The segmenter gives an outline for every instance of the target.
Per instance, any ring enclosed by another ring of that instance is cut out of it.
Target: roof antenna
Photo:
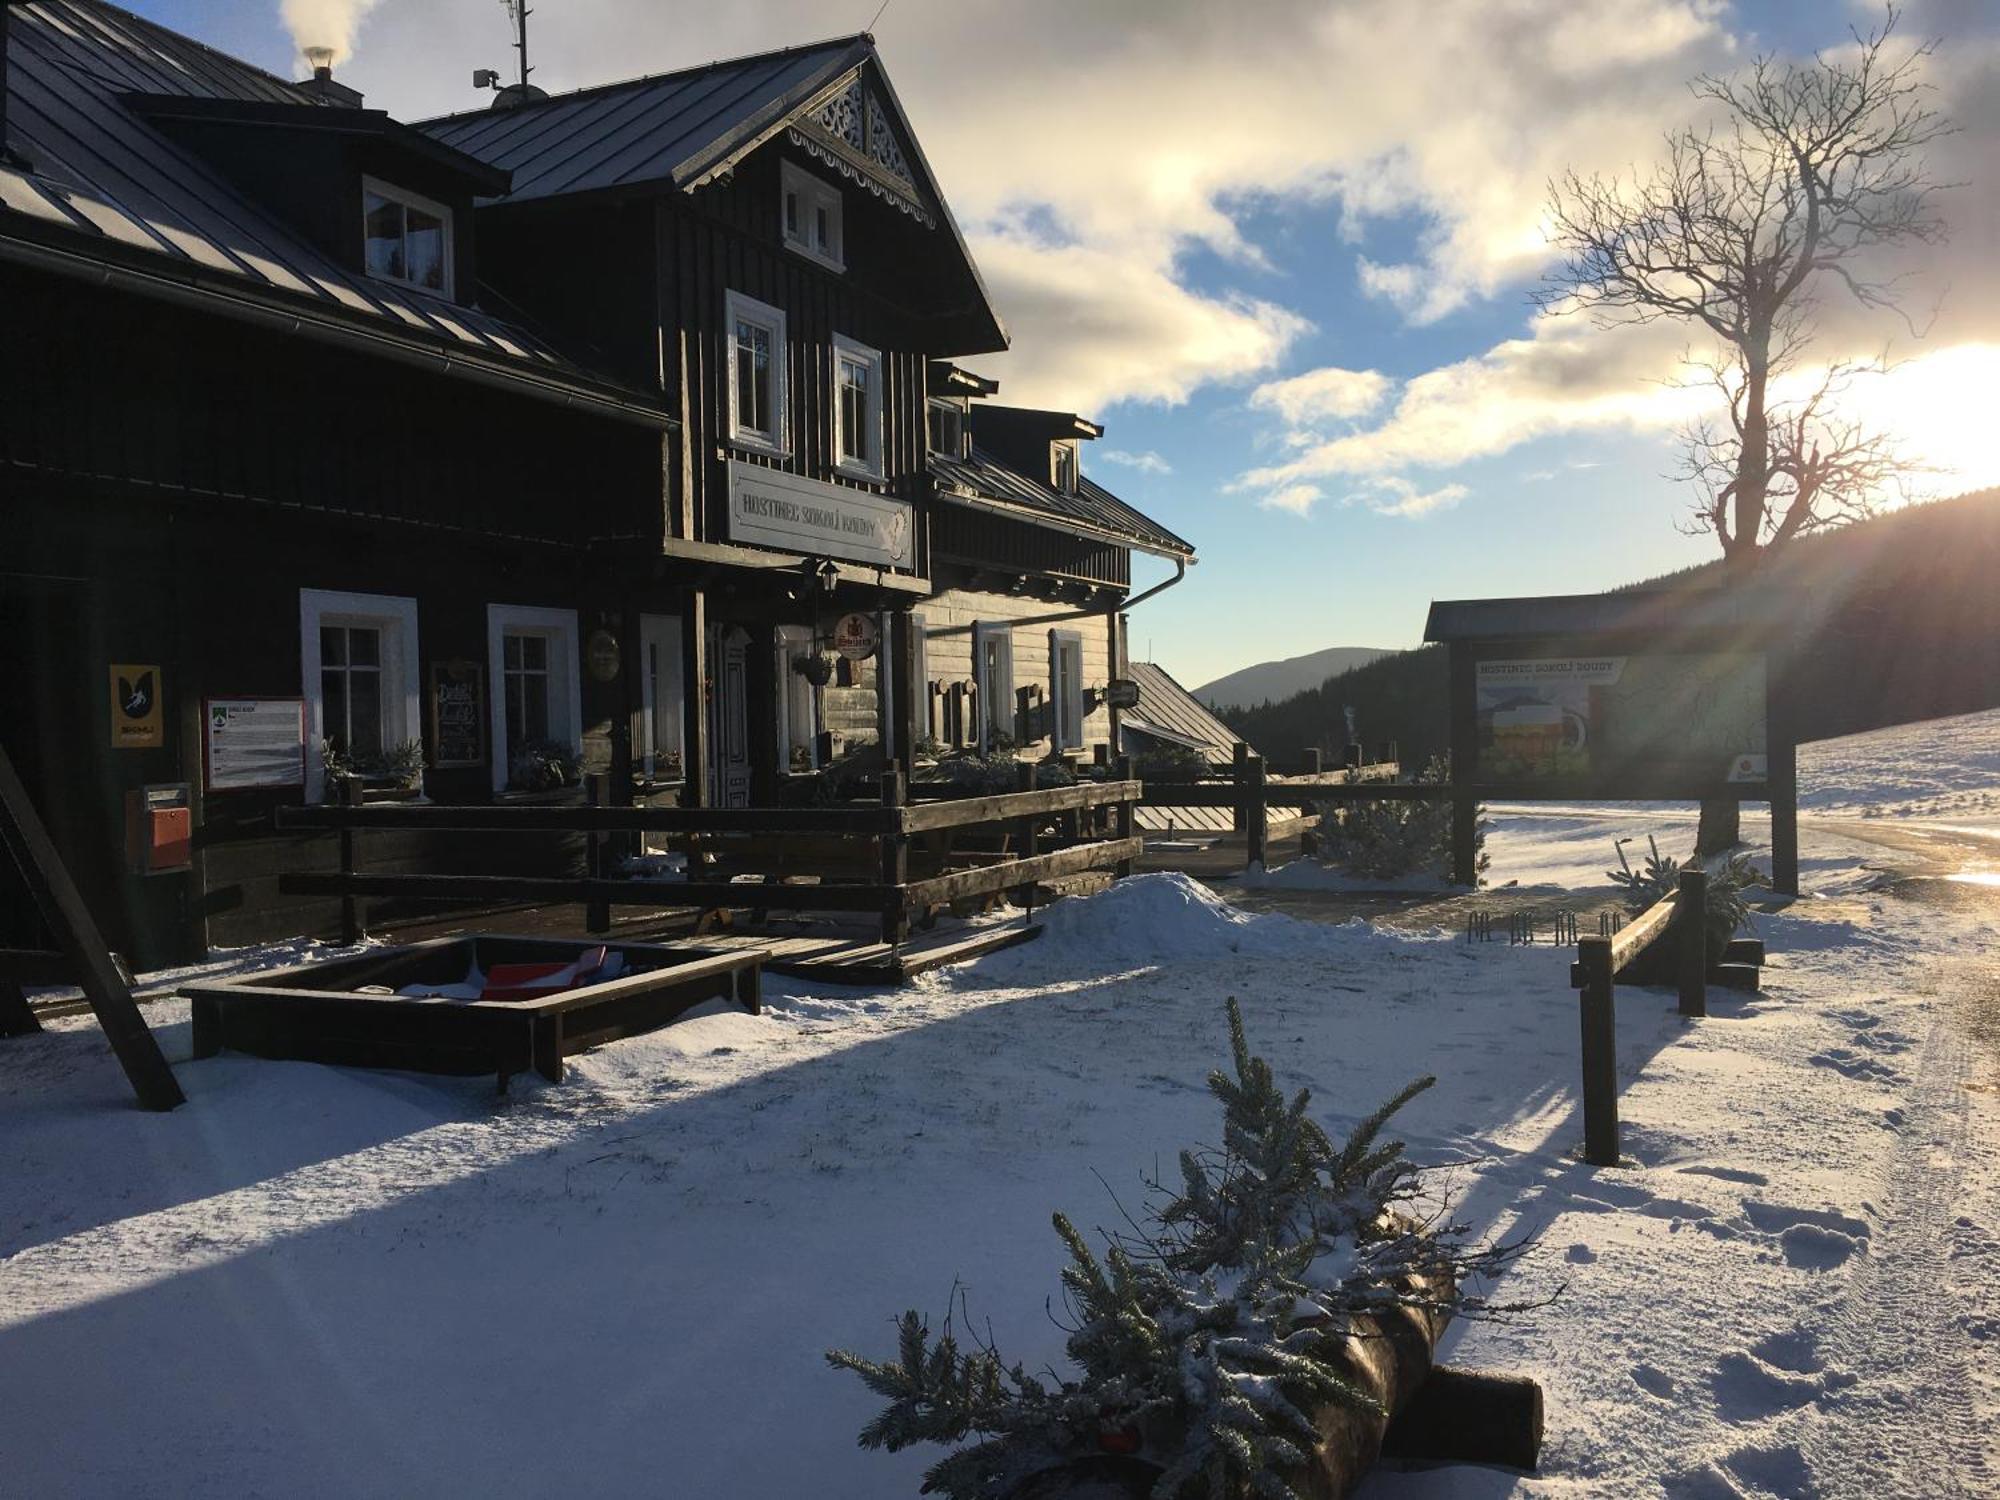
[[[473,87],[478,88],[493,88],[495,92],[492,108],[505,109],[546,99],[546,92],[528,81],[533,69],[528,60],[527,22],[532,11],[525,0],[501,0],[516,31],[515,45],[518,55],[518,82],[501,87],[498,71],[490,69],[476,69],[473,74]]]
[[[877,24],[893,0],[883,0],[868,25],[864,29],[865,33],[872,34]]]

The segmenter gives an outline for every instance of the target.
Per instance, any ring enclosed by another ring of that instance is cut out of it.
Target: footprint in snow
[[[1730,1182],[1754,1186],[1767,1186],[1769,1180],[1765,1175],[1749,1170],[1707,1165],[1688,1165],[1678,1169],[1682,1174],[1707,1176]]]
[[[1633,1368],[1630,1375],[1636,1385],[1650,1394],[1663,1400],[1673,1400],[1676,1388],[1674,1381],[1664,1372],[1653,1366],[1641,1363]]]
[[[1866,1221],[1831,1210],[1812,1210],[1753,1200],[1744,1200],[1745,1217],[1757,1231],[1775,1241],[1788,1264],[1802,1269],[1819,1270],[1833,1269],[1858,1252],[1867,1251],[1871,1230]]]
[[[1849,1047],[1832,1047],[1808,1057],[1808,1062],[1815,1066],[1833,1069],[1850,1078],[1868,1080],[1886,1084],[1901,1084],[1904,1080],[1902,1074],[1871,1057],[1859,1055]]]
[[[1823,1393],[1823,1383],[1817,1375],[1794,1373],[1776,1368],[1748,1353],[1738,1352],[1723,1356],[1711,1377],[1711,1387],[1718,1413],[1732,1423],[1758,1422],[1811,1403]]]

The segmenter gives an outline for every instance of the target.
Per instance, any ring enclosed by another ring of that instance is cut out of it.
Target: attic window
[[[836,271],[844,270],[842,203],[840,192],[789,162],[781,163],[781,211],[783,238],[788,247]]]
[[[958,458],[966,458],[965,423],[966,414],[961,404],[952,400],[932,398],[928,407],[929,429],[929,448],[932,453]]]
[[[367,274],[380,279],[452,297],[452,216],[448,207],[377,180],[364,177],[364,263]]]
[[[1059,493],[1072,494],[1076,492],[1078,480],[1078,456],[1076,444],[1072,441],[1060,441],[1051,444],[1051,484]]]

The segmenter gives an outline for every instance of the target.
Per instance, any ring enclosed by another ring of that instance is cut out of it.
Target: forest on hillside
[[[2000,705],[2000,510],[2000,488],[1906,508],[1843,529],[1801,539],[1768,561],[1751,585],[1784,595],[1798,630],[1775,666],[1794,704],[1799,739],[1805,742]],[[1220,710],[1220,717],[1264,755],[1288,760],[1307,747],[1337,755],[1347,739],[1345,711],[1352,708],[1358,737],[1373,755],[1382,741],[1396,740],[1406,766],[1448,749],[1447,667],[1444,647],[1427,646],[1385,657],[1282,701]],[[1719,563],[1708,563],[1625,587],[1659,590],[1713,588],[1726,582]]]

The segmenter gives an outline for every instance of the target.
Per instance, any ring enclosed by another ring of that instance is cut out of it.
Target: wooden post
[[[0,844],[12,855],[26,886],[89,1003],[143,1108],[170,1111],[185,1099],[127,985],[31,803],[4,747],[0,747]]]
[[[593,825],[586,834],[586,874],[594,881],[606,880],[605,835]],[[600,935],[609,932],[611,927],[610,902],[598,895],[586,903],[585,926],[589,934]],[[587,778],[590,807],[601,809],[609,805],[609,777],[594,772]]]
[[[1247,765],[1247,780],[1243,797],[1243,806],[1246,830],[1246,866],[1262,866],[1267,858],[1268,831],[1265,760],[1260,756],[1251,756]]]
[[[1114,829],[1115,837],[1122,840],[1133,837],[1135,825],[1135,802],[1127,800],[1116,804]],[[1132,777],[1132,760],[1130,756],[1120,755],[1115,762],[1114,777],[1121,781],[1129,781]],[[1126,859],[1117,862],[1114,868],[1114,878],[1121,879],[1132,874],[1132,860]]]
[[[1302,764],[1302,774],[1309,776],[1318,776],[1322,774],[1323,766],[1322,752],[1317,746],[1311,746],[1304,749],[1301,756]]]
[[[709,739],[707,623],[706,599],[703,590],[691,589],[683,616],[682,653],[683,715],[683,772],[682,805],[703,808],[710,803],[711,749]]]
[[[1477,883],[1477,826],[1478,804],[1475,798],[1455,788],[1452,803],[1451,843],[1453,884],[1474,888]]]
[[[1580,992],[1584,1161],[1595,1166],[1616,1166],[1620,1160],[1620,1149],[1616,1078],[1614,999],[1610,938],[1584,936],[1578,946],[1583,982]]]
[[[1249,748],[1246,742],[1239,740],[1233,745],[1232,764],[1232,777],[1236,792],[1232,823],[1232,832],[1243,833],[1247,831],[1243,807],[1243,797],[1248,777],[1247,765],[1249,757]]]
[[[1789,740],[1787,728],[1782,723],[1772,727],[1787,738],[1771,740],[1768,769],[1771,816],[1772,888],[1781,894],[1796,896],[1799,891],[1799,840],[1796,765],[1796,746]]]
[[[343,945],[353,946],[363,941],[366,936],[365,924],[362,918],[358,899],[350,890],[344,890],[341,899],[340,935]],[[357,829],[344,824],[338,835],[339,870],[343,877],[352,877],[356,872]],[[340,805],[348,809],[358,809],[363,803],[363,784],[358,778],[344,777],[338,781]]]
[[[1344,764],[1350,772],[1358,771],[1363,764],[1363,748],[1359,742],[1348,742],[1344,748]]]
[[[910,922],[907,898],[909,835],[899,828],[880,837],[882,885],[889,888],[882,909],[882,941],[892,948],[899,948],[908,938]],[[891,766],[880,778],[880,799],[884,808],[902,808],[907,802],[907,784],[904,772],[899,766]]]
[[[39,1019],[29,1005],[20,984],[4,973],[0,973],[0,1038],[4,1038],[34,1034],[43,1030]]]
[[[1675,921],[1675,939],[1679,989],[1678,1010],[1683,1017],[1701,1017],[1706,1015],[1705,991],[1707,967],[1706,934],[1706,901],[1707,873],[1700,869],[1685,869],[1679,873]]]
[[[1028,815],[1019,820],[1020,859],[1031,859],[1039,854],[1039,821],[1034,815]],[[1023,792],[1031,792],[1037,789],[1038,769],[1034,762],[1022,762],[1017,765],[1017,789]],[[1033,906],[1033,883],[1017,889],[1017,898],[1031,917]]]

